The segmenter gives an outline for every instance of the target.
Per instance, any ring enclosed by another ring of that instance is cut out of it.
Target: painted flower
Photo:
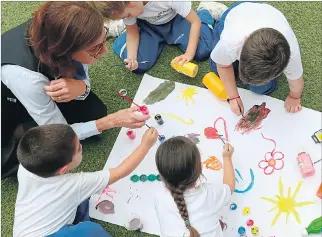
[[[280,152],[267,152],[265,156],[265,160],[260,161],[258,165],[260,167],[258,168],[264,169],[264,173],[267,175],[273,174],[274,170],[280,170],[284,167],[284,163],[283,158],[284,160],[284,154]]]

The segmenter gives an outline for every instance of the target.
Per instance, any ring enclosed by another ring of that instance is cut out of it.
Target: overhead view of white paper
[[[158,102],[152,101],[148,108],[152,117],[146,123],[154,127],[167,139],[175,136],[188,134],[198,139],[197,145],[200,151],[203,164],[203,174],[209,183],[223,183],[223,171],[221,167],[223,144],[220,139],[207,139],[213,128],[225,136],[224,120],[227,128],[228,141],[234,146],[233,162],[236,178],[236,189],[232,196],[231,202],[237,205],[237,210],[231,210],[229,205],[222,210],[221,220],[227,225],[227,229],[223,232],[225,237],[238,237],[238,227],[245,227],[247,236],[252,236],[251,228],[246,225],[247,220],[251,219],[259,230],[258,236],[267,237],[300,237],[302,229],[308,225],[313,220],[321,215],[321,199],[317,197],[316,193],[321,181],[321,162],[315,164],[315,175],[306,178],[302,177],[296,158],[301,150],[309,153],[313,162],[321,158],[321,144],[316,144],[311,137],[313,133],[321,129],[321,113],[304,107],[301,112],[293,114],[286,112],[283,101],[268,96],[258,95],[244,89],[237,89],[244,103],[245,113],[255,105],[260,105],[265,102],[265,108],[270,110],[266,117],[258,124],[257,129],[246,132],[235,131],[235,127],[241,118],[232,113],[227,102],[218,100],[212,92],[205,89],[175,82],[175,86],[168,96]],[[100,194],[92,196],[90,203],[90,217],[119,225],[124,226],[132,213],[140,216],[143,226],[143,232],[159,235],[160,231],[153,203],[154,194],[163,186],[161,181],[131,182],[131,175],[143,175],[158,174],[155,162],[155,153],[161,142],[157,141],[143,161],[132,174],[111,186],[116,192],[110,200],[114,205],[114,214],[104,214],[93,208]],[[126,134],[127,128],[121,129],[113,148],[108,158],[105,169],[116,167],[140,144],[142,136],[148,127],[135,129],[136,137],[133,141]],[[142,106],[147,96],[161,84],[166,81],[145,74],[133,101]],[[154,118],[155,114],[161,114],[165,124],[159,125]],[[266,153],[274,158],[269,162],[265,162]],[[218,122],[214,126],[214,122],[219,118]]]

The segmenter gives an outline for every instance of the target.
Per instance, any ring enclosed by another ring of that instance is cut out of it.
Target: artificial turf
[[[301,49],[302,61],[304,69],[304,73],[305,87],[302,99],[302,105],[315,110],[322,111],[322,2],[270,2],[270,4],[276,7],[284,13],[296,35]],[[130,106],[127,102],[120,100],[114,93],[122,88],[126,88],[130,97],[134,97],[142,78],[142,75],[137,75],[130,72],[124,68],[107,66],[112,62],[120,62],[119,58],[112,50],[100,60],[97,64],[90,66],[90,73],[92,89],[104,102],[108,107],[109,114]],[[102,169],[117,137],[120,129],[113,129],[104,132],[100,139],[93,140],[86,143],[83,147],[83,161],[78,170],[89,171],[94,171]],[[198,63],[200,68],[197,77],[193,79],[188,78],[172,70],[170,66],[170,61],[176,56],[180,54],[180,50],[176,47],[172,46],[167,46],[163,52],[155,65],[148,73],[153,76],[161,78],[198,86],[203,86],[201,82],[202,77],[210,70],[208,61]],[[43,3],[40,2],[1,2],[1,15],[2,33],[16,26],[30,18],[33,11]],[[2,180],[1,185],[1,236],[12,236],[12,231],[14,216],[14,208],[18,185],[10,180]],[[123,237],[128,236],[152,236],[147,234],[141,233],[128,232],[125,228],[99,221],[98,222],[113,236]],[[288,93],[288,86],[287,81],[283,75],[278,82],[277,90],[271,96],[283,100],[284,100]],[[111,50],[112,39],[108,44]],[[194,2],[194,7],[197,7],[198,2]],[[224,2],[229,5],[234,2]],[[302,125],[305,126],[305,120]]]

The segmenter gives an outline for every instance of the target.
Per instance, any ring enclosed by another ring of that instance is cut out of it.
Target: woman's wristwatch
[[[79,99],[85,99],[88,95],[90,93],[90,89],[91,89],[89,85],[85,84],[86,85],[86,89],[84,94],[80,96],[79,95]]]

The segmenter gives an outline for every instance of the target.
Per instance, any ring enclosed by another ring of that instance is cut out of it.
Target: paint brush
[[[224,135],[220,135],[219,133],[219,137],[225,146],[225,144],[226,144],[222,137]]]
[[[123,95],[119,92],[116,93],[125,99],[129,102],[132,103],[140,108],[142,107],[137,104],[132,100],[128,97],[124,95]]]
[[[322,159],[320,159],[316,161],[313,163],[315,164],[322,161]]]
[[[225,146],[226,142],[223,140],[222,136],[224,136],[219,134],[219,137]],[[228,150],[229,152],[229,148],[228,146]]]
[[[151,127],[145,123],[145,126],[148,127],[149,130]],[[160,137],[162,136],[158,134],[159,139]]]
[[[127,63],[123,62],[125,63],[120,64],[116,64],[110,66],[112,67],[118,66],[122,66],[122,67],[127,65]],[[137,63],[140,64],[150,63],[150,61],[142,61],[140,62]]]

